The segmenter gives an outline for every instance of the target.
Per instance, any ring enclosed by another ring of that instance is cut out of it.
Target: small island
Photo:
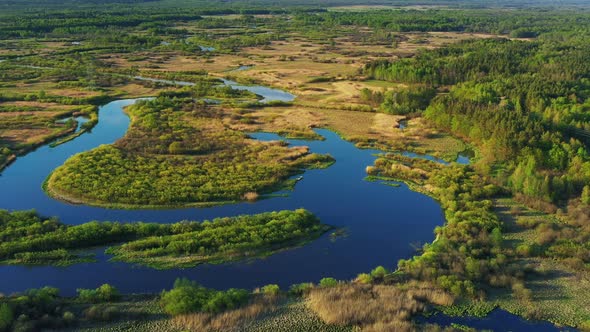
[[[97,247],[118,244],[107,249],[107,253],[114,255],[113,260],[139,264],[161,269],[192,267],[202,263],[220,263],[239,259],[265,256],[284,249],[298,246],[317,238],[332,227],[322,224],[311,212],[302,209],[291,211],[283,211],[214,219],[210,221],[197,222],[185,221],[173,224],[143,223],[91,222],[74,226],[62,224],[55,218],[43,218],[33,211],[8,212],[4,210],[0,211],[0,262],[4,264],[35,265],[54,265],[63,266],[86,261],[93,261],[93,257],[88,255],[83,251]]]

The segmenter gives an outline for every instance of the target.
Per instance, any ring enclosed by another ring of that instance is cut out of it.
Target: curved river
[[[393,267],[399,258],[408,258],[413,252],[411,243],[433,241],[433,228],[444,222],[440,206],[431,198],[412,191],[405,186],[394,188],[363,180],[365,167],[372,164],[378,151],[361,150],[327,130],[319,130],[325,141],[290,141],[291,144],[308,145],[315,153],[330,153],[338,161],[326,170],[308,170],[289,197],[276,197],[253,203],[244,203],[208,208],[195,208],[164,210],[119,210],[68,204],[48,197],[40,186],[53,169],[61,165],[73,154],[89,150],[103,144],[112,143],[125,134],[130,121],[123,111],[123,107],[132,104],[135,100],[122,100],[109,103],[99,109],[99,124],[91,132],[52,149],[46,146],[17,159],[0,177],[0,208],[14,210],[35,209],[43,215],[59,217],[64,223],[79,224],[94,220],[124,221],[175,222],[182,220],[200,220],[218,217],[304,207],[314,213],[325,223],[347,229],[347,235],[333,240],[328,234],[305,246],[281,252],[266,258],[243,262],[213,265],[205,264],[193,268],[162,271],[123,263],[109,262],[102,249],[95,249],[99,262],[63,267],[42,267],[0,266],[1,283],[0,292],[6,293],[47,285],[60,288],[64,294],[73,294],[76,288],[96,286],[106,282],[114,285],[124,292],[157,292],[170,286],[177,277],[186,277],[196,280],[206,286],[218,288],[240,287],[251,288],[270,283],[278,283],[282,286],[305,281],[316,281],[322,277],[329,276],[345,279],[351,278],[378,265]],[[276,138],[270,134],[254,134],[255,138],[266,139]]]
[[[377,151],[359,149],[329,130],[317,130],[327,139],[323,141],[304,141],[288,140],[293,145],[307,145],[315,153],[330,153],[338,162],[325,170],[310,170],[287,197],[276,197],[253,203],[243,203],[207,208],[192,208],[165,210],[120,210],[68,204],[48,197],[40,186],[53,169],[61,165],[72,155],[114,142],[126,133],[130,120],[122,109],[136,100],[119,100],[107,104],[99,108],[99,122],[91,132],[54,148],[44,146],[18,159],[0,175],[0,208],[12,210],[36,209],[42,215],[59,217],[64,223],[79,224],[93,220],[130,222],[137,221],[170,223],[185,220],[201,220],[219,217],[305,207],[314,213],[325,223],[346,229],[346,235],[335,239],[328,234],[305,246],[284,251],[262,259],[215,265],[205,264],[189,269],[159,270],[122,263],[109,262],[102,248],[95,250],[99,262],[62,267],[42,267],[0,266],[0,292],[6,293],[48,285],[60,288],[64,294],[74,294],[76,288],[91,288],[106,282],[114,285],[124,292],[156,292],[170,287],[176,278],[185,277],[193,279],[209,287],[222,288],[237,287],[252,288],[270,283],[286,286],[297,282],[314,281],[327,276],[348,279],[379,265],[394,267],[398,259],[410,257],[414,251],[412,244],[433,241],[433,228],[445,221],[436,200],[410,190],[405,186],[394,188],[363,180],[366,166],[373,164]],[[267,88],[247,87],[267,100],[288,99],[284,92]],[[259,133],[251,136],[265,140],[279,138],[275,135]],[[235,87],[235,82],[225,82]]]
[[[134,103],[136,98],[111,102],[99,108],[99,122],[92,131],[54,148],[44,146],[18,159],[0,174],[0,208],[12,210],[36,209],[42,215],[59,217],[64,223],[79,224],[93,220],[130,222],[139,221],[169,223],[184,220],[198,220],[303,207],[315,213],[323,222],[346,230],[345,235],[335,238],[327,234],[305,246],[283,251],[265,258],[216,265],[206,264],[187,269],[160,270],[118,262],[110,262],[102,247],[94,250],[98,262],[78,264],[67,267],[46,267],[0,266],[0,293],[9,293],[48,285],[58,287],[63,295],[74,295],[77,288],[94,288],[104,283],[109,283],[126,293],[151,293],[170,288],[176,278],[183,277],[195,280],[205,286],[220,289],[233,287],[252,288],[272,283],[285,287],[298,282],[316,281],[327,276],[343,279],[350,279],[379,265],[394,268],[398,259],[410,257],[414,252],[415,245],[433,241],[433,228],[444,223],[444,217],[440,207],[434,199],[412,191],[405,185],[395,188],[377,183],[364,181],[366,165],[372,165],[379,151],[359,149],[329,130],[317,130],[327,140],[321,141],[286,140],[292,145],[308,145],[312,152],[332,155],[337,162],[327,169],[306,171],[304,177],[287,197],[276,197],[252,203],[243,203],[207,208],[193,208],[162,210],[119,210],[68,204],[48,197],[40,186],[51,172],[74,154],[90,150],[102,144],[111,144],[126,134],[130,121],[123,108]],[[528,322],[503,311],[498,311],[502,316],[495,320],[499,323],[511,321],[514,332],[535,327],[542,331],[557,331],[553,324]],[[280,100],[289,102],[294,96],[279,90],[253,86],[243,86],[231,81],[223,81],[234,88],[249,90],[262,96],[264,101]],[[250,136],[260,140],[281,139],[276,134],[258,133]],[[456,319],[434,319],[445,326]],[[494,329],[501,327],[495,324],[486,325],[483,319],[484,327]],[[428,156],[407,155],[437,160]],[[460,158],[458,162],[467,163],[468,159]]]

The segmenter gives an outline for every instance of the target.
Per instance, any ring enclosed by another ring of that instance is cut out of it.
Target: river
[[[126,134],[130,121],[123,109],[138,99],[112,101],[99,108],[99,123],[89,132],[54,148],[44,146],[19,158],[0,175],[0,208],[12,210],[36,209],[42,215],[59,217],[64,223],[81,224],[92,220],[129,222],[140,221],[169,223],[184,220],[199,220],[277,210],[305,208],[317,215],[323,222],[344,229],[345,235],[335,238],[328,234],[302,247],[286,250],[265,258],[216,265],[206,264],[186,269],[159,270],[120,262],[110,262],[102,247],[93,250],[99,262],[78,264],[67,267],[37,266],[0,266],[0,293],[9,293],[48,285],[59,288],[63,295],[74,295],[77,288],[94,288],[104,283],[110,283],[125,293],[158,292],[171,286],[176,278],[183,277],[195,280],[205,286],[221,289],[233,287],[252,288],[272,283],[285,287],[293,283],[311,281],[316,282],[323,277],[350,279],[379,265],[394,268],[399,259],[410,257],[415,251],[415,245],[433,241],[433,228],[445,222],[440,206],[434,199],[411,190],[404,184],[395,188],[364,180],[366,165],[372,165],[379,151],[358,149],[352,143],[344,141],[334,132],[322,129],[316,131],[326,139],[322,141],[285,140],[292,145],[307,145],[315,153],[330,153],[337,162],[327,169],[306,171],[303,178],[287,196],[275,197],[252,203],[241,203],[216,207],[157,210],[120,210],[68,204],[48,197],[40,187],[53,169],[61,165],[71,156],[94,148],[102,144],[111,144]],[[288,101],[295,97],[285,92],[263,87],[243,86],[231,81],[223,81],[235,88],[246,89],[262,96],[264,101],[280,100]],[[282,139],[276,135],[265,133],[252,134],[252,139],[267,140]],[[546,323],[539,323],[543,330],[551,330]],[[529,328],[537,325],[521,320]],[[505,312],[510,319],[519,319]]]

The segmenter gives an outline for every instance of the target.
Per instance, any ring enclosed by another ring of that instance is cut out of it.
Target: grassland
[[[189,316],[176,318],[171,318],[165,314],[161,307],[157,296],[144,296],[138,295],[128,297],[116,302],[107,304],[117,314],[112,321],[83,320],[74,328],[64,329],[64,331],[104,332],[133,331],[140,329],[144,331],[168,331],[172,332],[191,331],[233,331],[256,332],[289,332],[293,331],[300,332],[315,331],[338,332],[354,331],[352,327],[342,327],[323,323],[319,317],[305,305],[305,302],[297,299],[283,299],[273,300],[271,304],[265,303],[256,307],[256,302],[245,307],[223,315],[216,321],[204,326],[214,326],[219,328],[210,330],[202,329],[202,317],[193,317]],[[76,305],[67,308],[77,316],[84,317],[83,312],[90,306],[86,305]],[[236,325],[237,321],[242,325]]]
[[[559,324],[574,326],[590,321],[590,300],[587,295],[590,291],[590,276],[587,271],[575,270],[556,259],[545,257],[524,257],[519,258],[521,266],[535,267],[536,273],[526,280],[526,287],[532,291],[532,298],[527,301],[520,300],[504,292],[492,292],[487,301],[513,313],[527,317],[546,320]],[[505,198],[495,200],[495,209],[507,229],[505,237],[507,247],[516,251],[519,245],[533,245],[542,235],[539,229],[526,228],[521,225],[544,223],[562,223],[559,219],[552,215],[530,209],[514,200]]]

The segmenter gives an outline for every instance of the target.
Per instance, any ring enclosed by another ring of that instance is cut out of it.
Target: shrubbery
[[[164,259],[171,257],[184,257],[183,266],[199,264],[210,259],[222,259],[230,256],[234,259],[243,253],[266,253],[289,246],[294,246],[300,243],[317,237],[329,229],[312,214],[303,209],[292,211],[282,211],[215,219],[211,221],[195,222],[184,221],[172,224],[93,222],[72,226],[63,224],[54,218],[42,218],[33,211],[22,211],[10,212],[0,209],[0,260],[10,263],[47,264],[71,263],[80,258],[72,251],[97,246],[123,242],[123,244],[109,248],[107,252],[114,255],[117,260],[147,264],[161,268],[169,268],[177,266],[177,262]],[[79,295],[90,296],[97,296],[99,290],[85,290]],[[193,255],[194,260],[186,259]]]
[[[250,298],[250,292],[240,289],[230,289],[226,291],[218,291],[211,289],[204,288],[195,282],[184,279],[177,279],[172,290],[162,292],[161,297],[161,303],[165,312],[172,316],[197,312],[201,312],[218,313],[227,310],[236,308],[246,303]]]
[[[79,300],[84,303],[89,303],[112,302],[118,300],[121,296],[116,288],[108,284],[104,284],[96,289],[77,289]]]

